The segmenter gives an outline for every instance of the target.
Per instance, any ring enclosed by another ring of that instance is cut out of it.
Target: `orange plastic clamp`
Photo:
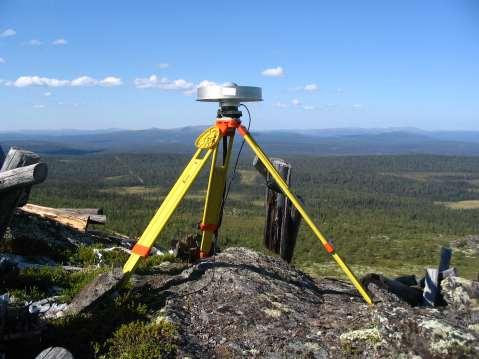
[[[218,127],[219,128],[222,135],[223,136],[230,135],[234,133],[233,130],[234,129],[238,128],[240,126],[241,122],[242,121],[234,119],[224,120],[220,120],[220,119],[216,121],[216,127]]]
[[[136,243],[132,249],[132,252],[143,257],[144,257],[148,256],[151,249],[150,247],[147,247],[140,244]]]
[[[333,253],[334,251],[334,250],[333,246],[329,243],[326,243],[325,242],[324,247],[328,253]]]
[[[207,231],[214,232],[218,229],[218,225],[216,224],[209,224],[201,223],[199,226],[200,230],[203,231]]]

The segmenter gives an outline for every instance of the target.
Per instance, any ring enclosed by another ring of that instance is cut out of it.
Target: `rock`
[[[66,309],[65,314],[72,315],[79,313],[92,305],[106,294],[118,286],[124,277],[124,274],[121,268],[115,268],[108,272],[102,273],[96,278],[82,289],[73,299]]]
[[[42,318],[46,319],[53,318],[58,318],[64,315],[64,313],[67,308],[67,303],[56,303],[61,298],[58,296],[53,296],[55,297],[46,298],[39,301],[34,302],[30,304],[28,309],[31,314],[39,314]]]
[[[222,356],[301,357],[324,358],[329,354],[325,344],[318,335],[327,323],[323,320],[320,308],[323,300],[324,293],[309,276],[295,269],[279,259],[265,256],[244,248],[230,248],[213,259],[206,260],[183,272],[181,276],[182,280],[180,284],[168,287],[169,297],[162,313],[165,318],[179,325],[181,329],[181,347],[179,356],[202,357]],[[343,295],[350,300],[351,293],[337,286],[338,295]],[[361,298],[355,297],[355,303],[361,303]]]
[[[66,349],[61,347],[50,347],[44,350],[35,357],[35,359],[74,359],[73,355]]]
[[[469,328],[477,333],[477,328],[479,325],[479,282],[469,280],[459,277],[447,277],[442,282],[442,294],[450,309],[455,312]]]
[[[376,306],[367,306],[349,282],[333,279],[314,279],[278,258],[268,256],[243,248],[228,248],[214,258],[203,260],[175,276],[149,275],[139,280],[145,288],[136,287],[149,297],[148,306],[158,308],[153,320],[165,320],[176,324],[179,329],[179,343],[178,357],[208,358],[213,357],[267,357],[272,358],[295,357],[327,358],[344,357],[412,357],[419,356],[425,358],[456,357],[476,358],[479,354],[479,334],[452,309],[438,309],[410,306],[394,294],[371,282],[367,288],[382,300]]]

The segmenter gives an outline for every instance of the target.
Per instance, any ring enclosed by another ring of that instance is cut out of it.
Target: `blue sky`
[[[215,117],[215,104],[195,103],[194,90],[203,80],[221,83],[228,81],[263,87],[264,102],[252,105],[255,129],[282,128],[392,127],[412,126],[427,129],[462,129],[479,130],[479,2],[475,0],[394,1],[107,1],[0,0],[0,130],[73,128],[77,129],[175,127],[210,123]]]

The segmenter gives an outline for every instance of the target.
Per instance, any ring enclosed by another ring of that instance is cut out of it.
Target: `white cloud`
[[[0,37],[4,38],[5,37],[10,37],[16,35],[16,31],[12,29],[9,28],[4,31],[0,33]]]
[[[287,108],[288,106],[288,104],[287,104],[279,101],[275,103],[274,106],[280,108]]]
[[[169,67],[169,64],[167,63],[160,63],[157,65],[159,69],[165,69]]]
[[[341,94],[345,91],[341,88],[339,87],[334,91],[338,94]]]
[[[87,76],[82,76],[72,80],[68,80],[51,78],[36,76],[22,76],[13,81],[9,81],[5,82],[5,86],[12,86],[21,88],[24,87],[36,86],[51,87],[63,87],[67,86],[76,87],[97,86],[110,87],[114,86],[118,86],[122,84],[122,80],[120,78],[111,76],[105,77],[104,79],[100,80]]]
[[[138,88],[158,88],[163,90],[176,91],[188,91],[195,88],[194,84],[183,79],[171,80],[164,77],[159,77],[155,75],[152,75],[147,78],[136,78],[134,81],[135,86]]]
[[[18,78],[13,82],[9,81],[5,84],[8,86],[22,87],[37,86],[57,87],[66,86],[69,84],[69,80],[64,80],[35,76],[22,76]]]
[[[6,63],[5,59],[1,57],[0,58],[0,64]]]
[[[304,105],[303,108],[305,110],[315,110],[316,108],[315,106],[309,105]]]
[[[73,87],[79,87],[94,86],[98,84],[98,80],[88,76],[81,76],[71,81],[70,84]]]
[[[215,82],[207,80],[204,80],[202,81],[196,86],[197,88],[211,86],[215,86],[218,84]]]
[[[43,45],[43,42],[40,41],[36,39],[33,39],[29,41],[25,44],[33,46],[38,46]]]
[[[45,91],[44,96],[49,97],[53,94],[50,92],[46,92]]]
[[[312,92],[317,91],[319,90],[319,86],[317,85],[318,84],[313,83],[305,85],[303,89],[304,89],[304,91]]]
[[[123,84],[122,80],[120,78],[112,76],[108,76],[98,82],[101,86],[108,87],[119,86]]]
[[[280,77],[284,75],[284,71],[282,67],[280,66],[279,66],[272,68],[268,68],[262,71],[261,73],[263,76],[274,77]]]
[[[65,39],[61,38],[57,39],[52,42],[52,45],[58,45],[56,46],[61,45],[59,46],[63,45],[66,45],[68,43]]]
[[[36,104],[32,106],[34,107],[32,108],[41,109],[45,107],[45,105],[41,104]]]
[[[353,104],[353,109],[358,110],[363,108],[363,105],[361,104]]]
[[[298,99],[294,99],[290,102],[294,105],[292,106],[297,106],[301,105],[301,103]]]

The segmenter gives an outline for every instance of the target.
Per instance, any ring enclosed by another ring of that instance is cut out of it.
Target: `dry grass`
[[[449,208],[454,209],[479,209],[479,200],[464,200],[466,201],[450,202],[437,202],[444,205]]]

